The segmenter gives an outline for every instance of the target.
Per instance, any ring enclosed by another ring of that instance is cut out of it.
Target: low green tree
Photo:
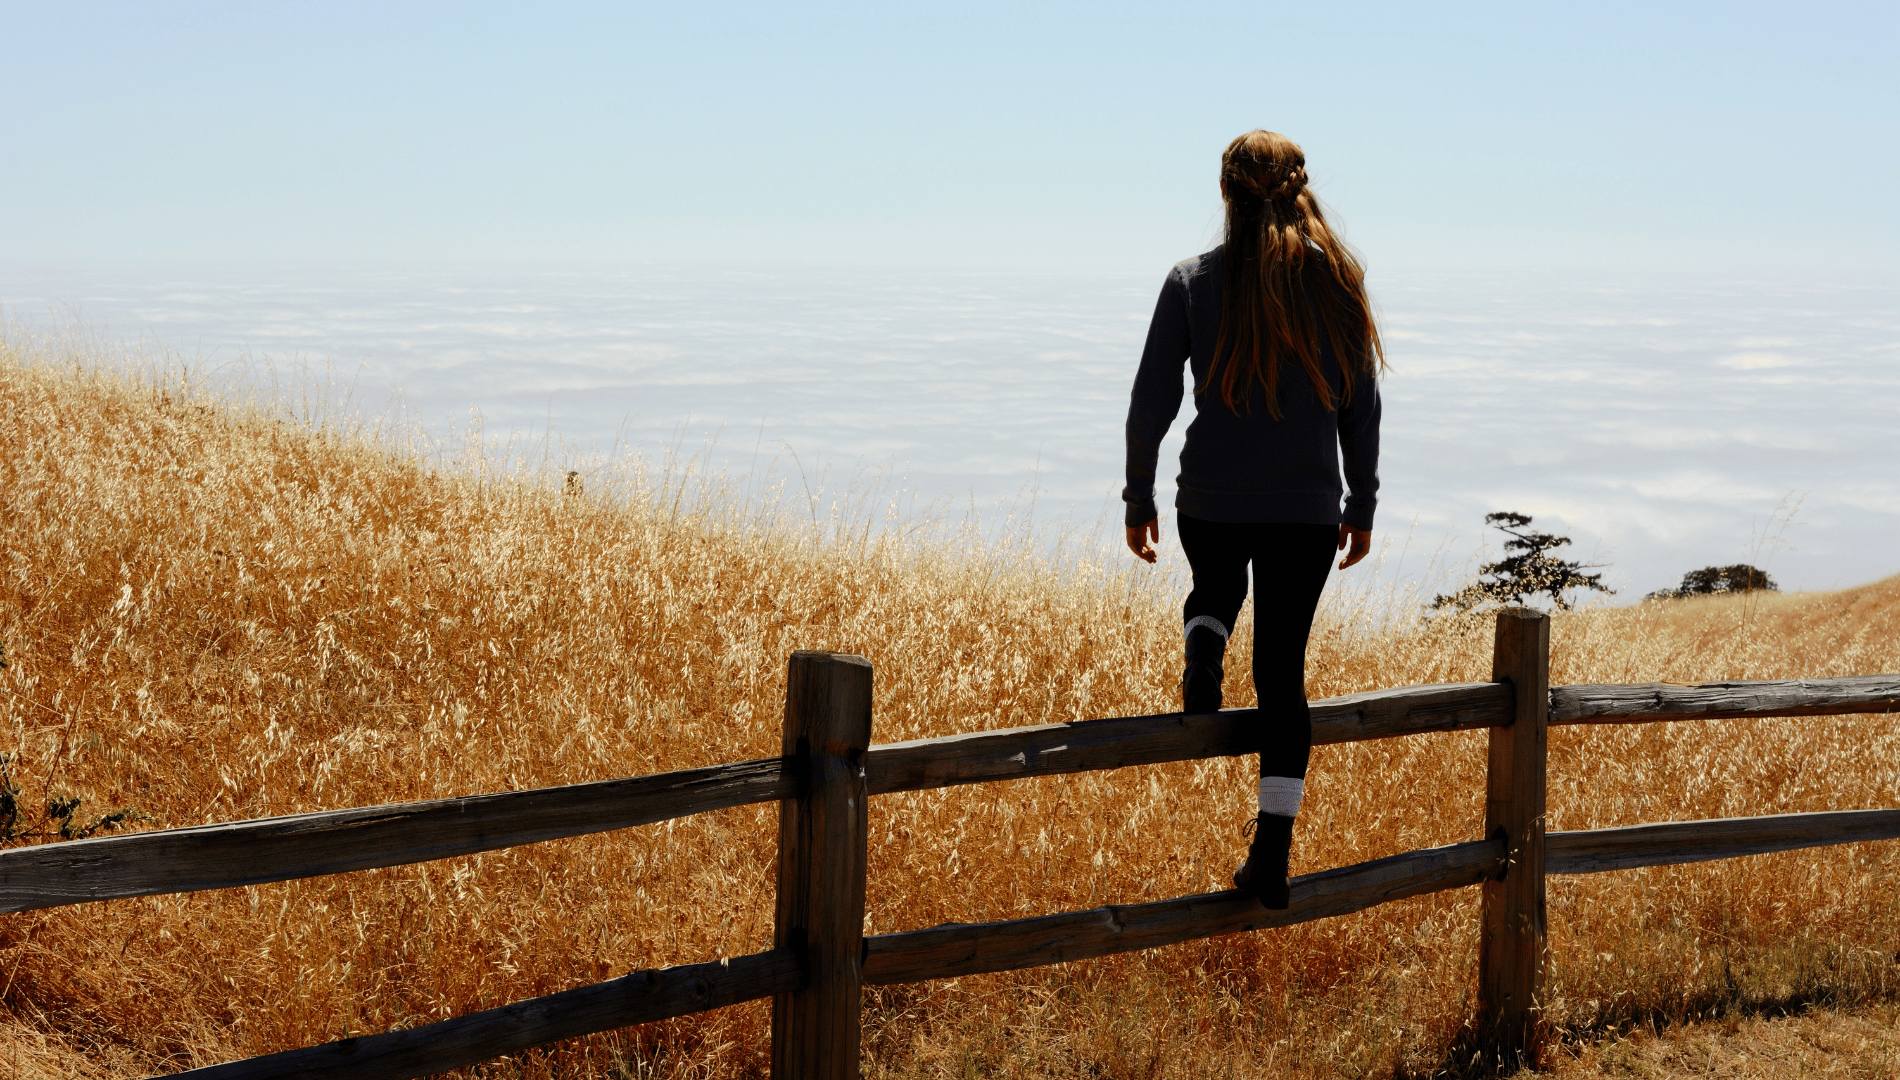
[[[1464,613],[1486,606],[1522,603],[1528,598],[1546,594],[1557,610],[1568,610],[1572,605],[1565,595],[1576,588],[1614,594],[1615,590],[1601,583],[1601,573],[1589,574],[1583,571],[1600,568],[1605,564],[1586,564],[1554,557],[1549,553],[1572,543],[1569,537],[1531,530],[1532,516],[1509,512],[1487,513],[1485,523],[1506,533],[1505,558],[1479,567],[1479,578],[1455,592],[1436,596],[1429,606],[1433,610]]]
[[[1778,586],[1766,572],[1749,564],[1733,564],[1725,566],[1709,566],[1685,574],[1678,588],[1660,590],[1647,594],[1645,599],[1671,599],[1684,597],[1756,590],[1778,592]]]

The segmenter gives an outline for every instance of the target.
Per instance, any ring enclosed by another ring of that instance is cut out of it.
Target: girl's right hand
[[[1151,542],[1158,543],[1160,537],[1158,518],[1151,520],[1143,525],[1126,528],[1127,544],[1131,552],[1144,561],[1151,564],[1156,561],[1157,556]]]

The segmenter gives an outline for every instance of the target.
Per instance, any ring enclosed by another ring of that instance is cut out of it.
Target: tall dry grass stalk
[[[0,361],[0,492],[4,492],[0,741],[29,802],[69,793],[96,809],[137,805],[164,827],[575,782],[767,756],[777,751],[786,654],[800,647],[858,652],[876,665],[875,740],[1168,709],[1177,675],[1178,585],[1128,561],[974,545],[947,531],[908,535],[814,515],[806,526],[638,468],[576,497],[552,479],[494,471],[475,457],[442,469],[386,444],[196,391],[176,378],[114,374],[14,342]],[[759,951],[770,944],[775,808],[764,806],[436,863],[257,887],[0,916],[0,1075],[128,1077],[431,1021],[648,967]],[[1446,1069],[1473,1003],[1476,891],[1464,889],[1315,924],[1058,967],[867,992],[866,1072],[875,1075],[1336,1076]],[[1552,881],[1553,1020],[1573,1036],[1738,1010],[1893,996],[1900,869],[1891,843]],[[1149,900],[1225,887],[1252,807],[1252,760],[1222,760],[882,797],[872,805],[868,930],[875,932]],[[1900,733],[1877,717],[1698,723],[1552,732],[1551,827],[1897,804]],[[1555,681],[1648,681],[1863,673],[1900,670],[1900,578],[1841,594],[1678,602],[1557,617]],[[1300,872],[1475,837],[1483,814],[1481,732],[1320,748],[1296,842]],[[1487,676],[1488,629],[1418,623],[1415,605],[1348,590],[1326,600],[1311,649],[1311,695]],[[467,1071],[472,1077],[753,1076],[766,1070],[768,1011],[760,1003],[567,1043]]]

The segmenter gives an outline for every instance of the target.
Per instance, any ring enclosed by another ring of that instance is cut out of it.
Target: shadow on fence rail
[[[795,652],[789,663],[783,756],[649,776],[490,795],[304,814],[61,843],[0,852],[0,911],[13,912],[101,900],[241,886],[425,861],[617,829],[769,800],[781,803],[775,947],[760,954],[650,970],[432,1024],[194,1069],[177,1075],[220,1079],[276,1077],[401,1080],[460,1067],[554,1041],[773,997],[773,1071],[784,1079],[857,1075],[860,988],[1040,966],[1343,915],[1392,901],[1472,884],[1483,886],[1479,1029],[1499,1060],[1535,1061],[1540,1035],[1537,1009],[1545,958],[1544,878],[1900,837],[1900,808],[1794,814],[1544,833],[1548,725],[1900,712],[1900,676],[1720,683],[1697,686],[1594,684],[1548,687],[1548,617],[1522,608],[1499,613],[1492,682],[1385,689],[1312,703],[1316,745],[1479,728],[1490,731],[1484,837],[1293,878],[1291,907],[1272,912],[1235,890],[1000,922],[960,924],[863,937],[867,796],[1255,752],[1253,709],[1080,721],[871,746],[872,668],[861,657]]]

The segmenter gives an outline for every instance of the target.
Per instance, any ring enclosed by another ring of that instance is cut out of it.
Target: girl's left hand
[[[1371,530],[1358,530],[1341,523],[1339,529],[1338,550],[1344,550],[1348,552],[1337,567],[1342,570],[1350,567],[1362,560],[1369,551]]]

